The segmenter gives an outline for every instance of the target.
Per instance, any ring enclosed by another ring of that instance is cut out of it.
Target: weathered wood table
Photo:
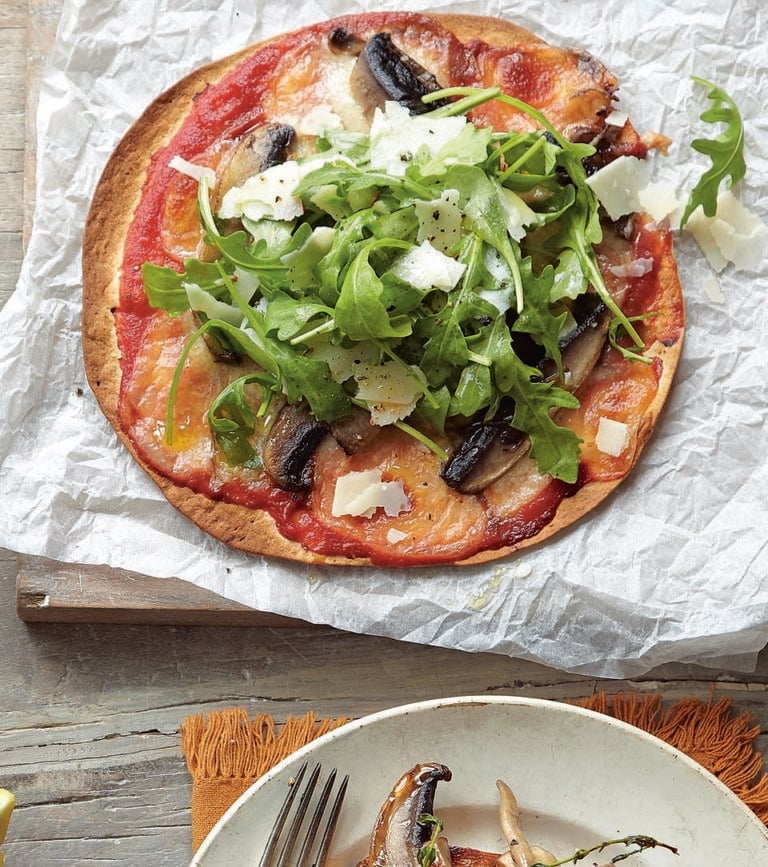
[[[300,624],[281,624],[175,583],[160,587],[137,576],[86,571],[38,560],[20,560],[11,552],[0,553],[0,785],[14,789],[19,803],[4,850],[8,864],[19,867],[60,864],[185,865],[190,855],[189,807],[190,784],[180,750],[178,728],[187,715],[233,705],[271,713],[279,720],[314,708],[319,715],[361,715],[406,701],[461,694],[500,694],[563,698],[587,695],[597,689],[623,690],[627,682],[599,682],[493,654],[475,655],[369,637]],[[23,230],[32,187],[31,171],[25,163],[33,120],[26,108],[27,95],[40,68],[41,46],[55,31],[57,0],[2,0],[0,12],[0,304],[12,293],[23,255]],[[761,726],[760,749],[768,756],[768,653],[763,653],[755,674],[745,675],[682,665],[667,665],[630,684],[639,691],[659,691],[670,701],[686,695],[732,697],[736,711],[751,711]],[[48,606],[38,603],[48,593]]]

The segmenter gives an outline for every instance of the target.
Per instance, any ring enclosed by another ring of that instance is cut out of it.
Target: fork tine
[[[275,850],[287,816],[298,792],[299,788],[307,767],[307,763],[305,761],[300,767],[295,777],[291,783],[285,798],[280,808],[269,837],[265,846],[264,852],[259,862],[258,867],[268,867]]]
[[[321,767],[318,763],[314,768],[301,795],[295,814],[290,825],[286,839],[279,857],[276,863],[276,867],[285,867],[291,855],[296,843],[300,829],[310,801],[314,792],[320,772]]]
[[[345,796],[349,779],[348,774],[343,779],[333,803],[327,824],[321,840],[317,857],[312,867],[324,867],[332,839],[340,813],[342,804]]]
[[[309,854],[315,839],[321,820],[329,799],[331,790],[335,781],[336,771],[334,768],[330,773],[324,785],[318,802],[311,818],[297,861],[297,867],[306,867],[309,858]]]
[[[319,845],[315,847],[315,842],[326,812],[337,777],[336,769],[331,770],[316,801],[305,833],[303,827],[308,808],[313,799],[321,769],[320,763],[314,767],[301,792],[295,810],[284,834],[283,830],[300,788],[308,766],[305,762],[298,771],[280,808],[258,867],[286,867],[289,863],[301,867],[309,867],[313,850],[317,847],[317,854],[310,867],[322,867],[326,864],[328,852],[347,787],[348,779],[347,775],[338,789],[323,829]],[[293,860],[292,855],[299,838],[303,834],[298,860]],[[274,856],[279,848],[279,857]]]

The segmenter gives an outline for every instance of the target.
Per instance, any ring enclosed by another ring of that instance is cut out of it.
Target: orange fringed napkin
[[[188,717],[181,727],[181,744],[193,782],[191,807],[193,852],[197,850],[210,830],[233,802],[250,787],[252,783],[287,756],[311,741],[346,722],[347,718],[317,720],[313,712],[297,718],[289,716],[279,731],[272,716],[260,713],[252,721],[244,709],[225,709],[210,714],[205,721],[200,715]]]
[[[297,749],[347,721],[344,717],[318,720],[312,712],[300,717],[289,717],[279,730],[272,716],[261,714],[251,721],[244,709],[226,709],[211,714],[204,720],[199,714],[186,719],[181,730],[182,747],[192,779],[192,845],[195,852],[221,815],[256,779]],[[763,770],[763,758],[754,745],[759,731],[748,714],[733,716],[729,698],[712,703],[693,698],[683,699],[664,712],[661,697],[653,695],[620,694],[612,697],[599,693],[575,703],[583,707],[604,713],[631,724],[660,738],[690,756],[727,785],[768,825],[768,774]]]

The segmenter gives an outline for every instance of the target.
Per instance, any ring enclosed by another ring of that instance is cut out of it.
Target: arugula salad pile
[[[149,303],[176,315],[193,308],[202,322],[188,343],[177,369],[168,410],[167,436],[172,438],[173,394],[183,386],[182,365],[193,343],[208,332],[237,357],[251,359],[259,369],[232,382],[211,405],[208,418],[215,438],[230,464],[261,465],[252,438],[274,397],[306,406],[319,421],[331,422],[347,416],[354,405],[381,412],[357,371],[390,379],[406,394],[379,422],[398,425],[446,460],[445,431],[458,422],[494,418],[503,402],[515,405],[508,423],[529,436],[532,456],[542,472],[570,483],[577,481],[580,440],[552,418],[557,407],[578,407],[578,400],[565,389],[559,338],[571,324],[570,304],[591,287],[614,316],[610,340],[626,355],[641,359],[642,341],[605,287],[593,247],[602,239],[598,201],[587,183],[583,162],[595,148],[566,140],[536,109],[495,89],[455,88],[425,98],[454,100],[417,117],[393,103],[378,113],[368,134],[329,130],[318,137],[316,154],[275,166],[226,194],[217,215],[211,209],[212,171],[199,173],[198,206],[207,244],[216,251],[214,261],[186,259],[183,272],[147,263],[142,272]],[[464,115],[489,98],[503,100],[534,118],[542,129],[524,134],[475,127]],[[513,333],[524,332],[542,347],[560,375],[552,382],[512,352]],[[257,407],[247,399],[252,384],[259,385]],[[235,216],[237,230],[226,233]]]

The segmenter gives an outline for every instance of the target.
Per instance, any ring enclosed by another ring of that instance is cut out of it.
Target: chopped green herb
[[[417,861],[420,867],[429,867],[435,862],[437,855],[437,840],[443,828],[443,824],[441,820],[430,814],[422,813],[418,819],[418,824],[422,826],[432,825],[432,833],[429,841],[417,851]]]

